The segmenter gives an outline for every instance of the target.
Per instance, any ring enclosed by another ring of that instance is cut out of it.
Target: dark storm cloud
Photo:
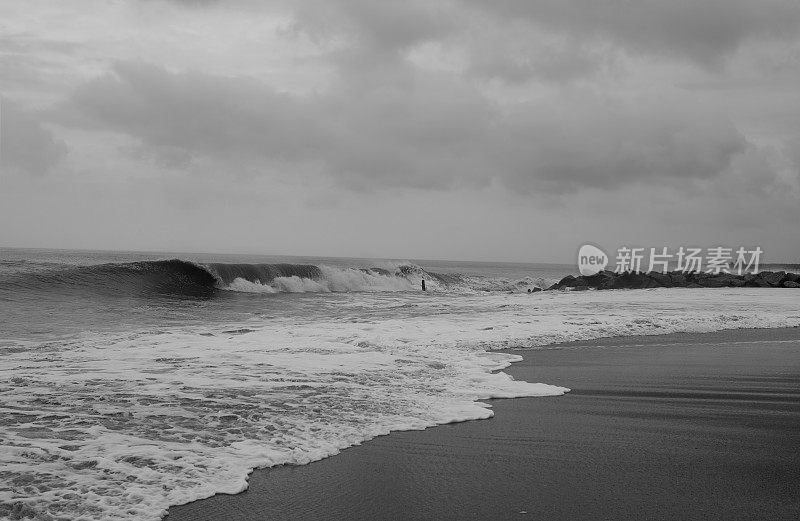
[[[416,78],[411,87],[388,87],[367,92],[339,91],[315,98],[281,94],[254,79],[229,78],[193,73],[171,73],[159,67],[137,63],[116,64],[113,73],[90,82],[79,88],[67,103],[56,110],[56,117],[64,123],[128,134],[157,150],[167,147],[218,159],[236,167],[265,161],[292,162],[291,171],[303,169],[294,167],[318,167],[352,188],[369,188],[383,185],[406,186],[441,186],[465,167],[463,157],[476,142],[491,115],[486,100],[444,77]],[[458,164],[458,170],[448,169],[429,175],[435,166],[452,167]]]
[[[290,4],[295,30],[304,32],[314,39],[348,42],[330,56],[345,78],[355,84],[370,84],[374,75],[384,76],[404,54],[419,45],[432,42],[463,50],[467,63],[463,73],[469,79],[498,79],[513,84],[534,80],[563,83],[592,78],[609,68],[615,72],[619,57],[625,54],[682,60],[719,71],[727,59],[749,41],[784,41],[797,37],[800,24],[800,2],[793,0],[767,0],[760,2],[741,0],[678,0],[670,1],[588,0],[501,0],[489,2],[471,0],[392,2],[377,2],[365,0],[307,0]]]
[[[590,100],[575,100],[557,107],[543,105],[526,107],[507,119],[507,128],[494,149],[502,152],[495,160],[504,172],[507,184],[517,189],[542,189],[561,192],[578,190],[583,187],[611,188],[634,182],[650,184],[681,183],[711,178],[727,170],[735,156],[745,151],[746,141],[729,120],[712,112],[684,105],[686,100],[674,100],[670,103],[641,102],[634,104],[611,105]]]
[[[0,102],[0,170],[8,170],[20,171],[36,176],[44,175],[66,154],[66,147],[54,138],[50,132],[44,127],[34,114],[25,111],[12,101],[2,98]]]
[[[533,79],[563,83],[589,76],[597,72],[606,58],[574,44],[563,48],[526,49],[521,50],[498,47],[480,47],[472,50],[470,57],[471,63],[465,74],[471,78],[497,78],[510,83],[523,83]]]
[[[243,78],[233,79],[192,72],[173,74],[160,67],[134,62],[115,64],[112,73],[93,80],[78,88],[62,117],[84,119],[86,124],[132,135],[155,147],[168,147],[211,154],[229,159],[245,154],[249,156],[266,155],[276,158],[295,158],[310,154],[310,150],[317,146],[323,122],[315,125],[312,104],[303,106],[288,95],[278,93],[255,80]]]
[[[598,38],[608,39],[633,51],[687,58],[707,66],[717,66],[720,61],[734,52],[747,40],[757,38],[776,39],[796,36],[800,22],[800,3],[795,0],[662,0],[496,0],[489,2],[478,0],[461,0],[461,2],[507,22],[526,20],[541,28],[568,33],[577,39]]]
[[[325,59],[337,69],[341,80],[362,91],[372,89],[375,85],[406,81],[405,55],[417,46],[429,42],[439,42],[463,30],[456,16],[451,3],[421,0],[411,0],[403,2],[378,2],[370,0],[301,0],[287,5],[293,21],[289,26],[291,33],[305,35],[322,46],[327,46],[329,50]]]
[[[533,78],[561,82],[592,75],[614,60],[618,51],[687,60],[707,68],[717,69],[746,42],[756,40],[783,40],[796,37],[800,26],[800,3],[795,0],[671,0],[667,1],[595,0],[499,0],[490,2],[473,0],[390,2],[362,0],[306,0],[291,4],[296,29],[317,38],[351,41],[352,45],[335,56],[345,75],[358,75],[377,67],[384,68],[387,60],[396,59],[403,52],[425,42],[444,42],[466,48],[469,63],[466,72],[470,77],[497,78],[511,82],[524,82]],[[567,38],[552,46],[528,36],[541,33]]]
[[[734,157],[745,149],[746,141],[726,118],[680,99],[632,104],[610,103],[587,96],[562,100],[557,108],[548,103],[526,103],[504,108],[492,103],[473,88],[444,75],[407,71],[405,81],[357,93],[346,87],[313,97],[285,95],[253,79],[221,77],[194,73],[174,73],[155,66],[138,63],[120,63],[110,74],[83,85],[59,111],[62,122],[132,135],[153,150],[215,158],[233,167],[273,163],[296,176],[311,166],[329,175],[336,181],[355,190],[395,186],[438,188],[467,185],[478,186],[497,181],[523,193],[533,191],[568,192],[586,187],[613,188],[629,182],[662,183],[710,178],[726,170]]]
[[[390,52],[405,49],[419,42],[440,38],[454,28],[454,20],[449,16],[448,3],[413,0],[402,2],[377,2],[373,0],[304,0],[294,4],[294,12],[297,22],[296,29],[309,31],[314,34],[334,36],[344,35],[357,38],[373,51]]]
[[[471,63],[470,75],[501,78],[512,82],[541,77],[561,81],[593,73],[609,57],[610,49],[591,49],[606,41],[628,52],[685,59],[714,69],[748,41],[789,39],[797,36],[800,25],[800,3],[795,0],[642,0],[498,0],[489,2],[481,0],[412,0],[405,2],[380,2],[372,0],[300,0],[295,2],[266,2],[271,8],[291,14],[293,30],[306,33],[316,40],[349,42],[346,52],[338,51],[335,56],[340,66],[357,71],[385,65],[386,60],[396,59],[399,54],[425,42],[446,42],[466,45]],[[550,48],[522,39],[523,48],[511,50],[498,41],[485,41],[485,35],[507,32],[509,41],[520,40],[512,31],[564,35],[572,40]],[[171,0],[175,3],[196,6],[211,5],[237,9],[252,9],[259,4],[245,1]]]

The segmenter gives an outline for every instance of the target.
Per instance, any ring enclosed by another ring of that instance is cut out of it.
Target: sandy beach
[[[800,511],[800,329],[796,328],[618,338],[569,343],[538,350],[513,351],[525,357],[506,371],[521,380],[567,386],[573,391],[563,397],[493,400],[494,418],[380,437],[327,459],[304,466],[287,466],[254,471],[248,492],[233,496],[222,495],[170,509],[168,520],[339,519],[343,520],[416,519],[798,519]]]

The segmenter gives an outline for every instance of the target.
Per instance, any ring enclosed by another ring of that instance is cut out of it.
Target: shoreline
[[[694,517],[713,515],[716,507],[728,513],[724,517],[746,519],[768,515],[776,519],[793,519],[800,508],[800,457],[790,448],[800,446],[800,435],[790,429],[800,423],[800,393],[792,385],[800,376],[800,327],[602,338],[529,349],[503,349],[524,358],[503,371],[518,379],[572,388],[565,396],[486,400],[496,412],[493,419],[449,424],[423,430],[392,432],[308,465],[257,469],[251,474],[249,490],[236,495],[220,495],[170,508],[167,520],[236,519],[518,519],[529,514],[550,519],[613,517],[619,519]]]

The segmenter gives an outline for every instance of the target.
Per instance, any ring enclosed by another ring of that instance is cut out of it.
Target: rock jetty
[[[638,273],[632,272],[618,273],[606,270],[590,276],[577,276],[569,275],[547,289],[551,290],[568,289],[575,290],[598,289],[638,289],[668,287],[705,288],[735,287],[800,288],[800,274],[790,273],[782,271],[740,275],[725,273],[714,274],[702,272],[692,272],[674,271],[665,273],[659,272]]]

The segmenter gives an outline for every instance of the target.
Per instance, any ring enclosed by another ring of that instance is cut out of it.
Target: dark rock
[[[602,271],[594,275],[581,277],[586,280],[588,286],[593,287],[598,287],[615,276],[613,272],[606,271]]]
[[[800,283],[800,274],[790,273],[786,273],[783,278],[781,282],[795,282]]]
[[[745,284],[752,287],[771,287],[770,283],[764,279],[764,275],[770,272],[762,272],[755,275],[750,281]]]
[[[686,275],[682,272],[671,272],[667,274],[671,281],[673,287],[685,287],[688,283]]]
[[[628,289],[633,287],[635,274],[626,272],[624,273],[618,274],[613,278],[608,281],[605,285],[605,289]]]
[[[691,282],[695,280],[695,279],[700,273],[693,271],[689,271],[691,272],[682,272],[688,281]]]
[[[603,271],[594,275],[577,277],[569,275],[547,289],[564,289],[583,290],[592,288],[599,289],[640,289],[664,287],[687,287],[691,288],[706,287],[800,287],[800,275],[782,272],[764,272],[757,274],[738,275],[733,273],[722,273],[716,274],[701,272],[674,272],[662,273],[658,272],[640,273],[629,272],[619,273],[608,271]]]
[[[656,287],[660,287],[658,283],[652,279],[647,274],[639,273],[624,273],[615,278],[612,283],[612,287],[622,289],[644,289]]]
[[[660,287],[673,287],[674,285],[672,279],[669,274],[665,273],[655,272],[648,273],[648,277],[652,280],[658,283]]]
[[[558,288],[571,287],[575,284],[576,277],[572,275],[567,275],[567,276],[557,283],[556,285]]]
[[[786,274],[783,270],[779,272],[762,272],[758,274],[761,275],[761,280],[762,280],[772,287],[779,287],[783,279]]]
[[[537,287],[533,287],[532,290],[533,293],[538,292],[544,291],[542,289],[542,288]]]

